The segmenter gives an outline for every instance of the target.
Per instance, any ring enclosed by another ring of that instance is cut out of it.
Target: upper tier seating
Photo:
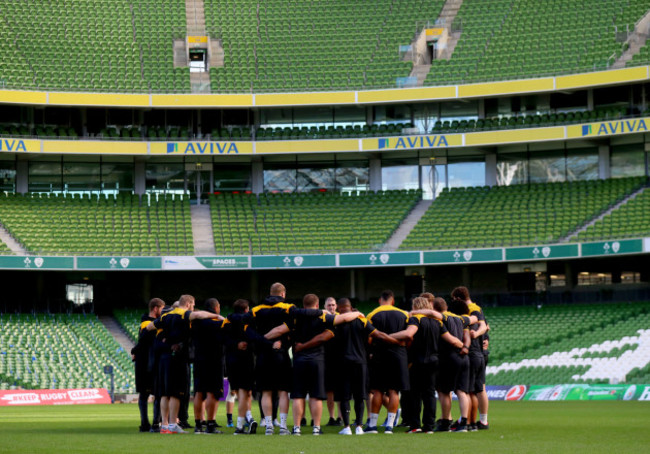
[[[114,366],[115,392],[135,393],[134,371],[129,352],[124,351],[95,315],[0,314],[0,389],[8,389],[16,386],[28,389],[110,388],[110,377],[103,372],[104,365]]]
[[[444,189],[399,248],[403,250],[414,249],[452,249],[462,247],[480,247],[530,245],[556,242],[642,185],[646,179],[639,177],[633,178],[505,186]]]
[[[348,251],[364,251],[377,250],[390,236],[421,196],[420,191],[387,191],[376,193],[363,193],[359,195],[349,195],[330,193],[263,194],[258,197],[252,194],[220,194],[211,196],[210,201],[216,253],[264,254],[273,253],[310,253]]]
[[[622,44],[616,40],[616,26],[623,30],[628,26],[632,27],[645,13],[649,6],[646,0],[544,0],[491,0],[487,1],[464,1],[456,19],[456,27],[462,28],[462,34],[450,61],[435,60],[426,80],[427,85],[437,85],[463,82],[468,83],[490,80],[503,80],[607,69],[613,55],[621,56]]]
[[[626,383],[646,383],[650,375],[650,352],[647,341],[650,318],[650,302],[638,303],[619,303],[559,306],[483,308],[490,327],[489,363],[487,383],[494,385],[512,385],[516,384],[545,385],[568,383],[608,383],[617,371],[616,365],[577,364],[580,359],[599,358],[617,358],[625,363],[625,368],[629,369],[626,379]],[[586,373],[593,378],[578,377]],[[639,362],[638,367],[630,362]]]
[[[650,235],[650,191],[646,188],[643,192],[594,224],[578,235],[578,238],[582,241],[589,241],[605,239],[619,239],[629,237],[644,237]]]
[[[148,204],[145,198],[141,204],[137,196],[127,195],[90,197],[86,194],[81,198],[79,194],[51,195],[35,193],[24,196],[15,194],[1,194],[0,199],[0,221],[19,242],[32,254],[63,255],[184,255],[193,253],[193,244],[189,200],[172,199],[169,195],[157,201],[153,199]]]
[[[41,0],[23,0],[19,1],[3,1],[0,9],[3,25],[0,29],[0,78],[6,88],[26,88],[49,90],[117,92],[182,91],[190,91],[189,68],[173,68],[172,39],[185,37],[185,0],[140,0],[136,2],[125,0],[54,0],[45,2]]]

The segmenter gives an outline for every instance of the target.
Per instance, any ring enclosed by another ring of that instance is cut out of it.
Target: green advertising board
[[[331,254],[327,255],[294,255],[272,256],[251,256],[251,268],[307,268],[330,267],[336,267],[336,254]]]
[[[581,255],[585,257],[592,256],[612,255],[634,253],[643,253],[643,239],[632,239],[630,240],[623,240],[603,242],[584,243],[581,247]]]
[[[442,251],[431,251],[423,253],[423,264],[441,264],[464,263],[491,262],[499,262],[503,260],[503,248],[497,248],[495,249],[456,250]]]
[[[248,268],[249,264],[249,260],[248,256],[217,256],[213,257],[196,257],[198,261],[204,268],[211,269],[235,269]]]
[[[77,269],[83,270],[87,269],[108,270],[158,270],[162,269],[162,257],[125,257],[115,256],[113,257],[77,257]]]
[[[2,256],[0,259],[0,269],[72,269],[74,268],[74,257],[52,257],[30,256]]]
[[[379,253],[353,254],[339,254],[339,266],[343,267],[350,266],[389,266],[412,265],[420,265],[420,252],[405,252],[383,253],[377,252]]]
[[[579,257],[578,244],[565,244],[559,245],[554,245],[536,246],[509,248],[506,248],[506,252],[505,257],[507,261],[514,260],[539,260],[565,258],[575,258]]]
[[[650,386],[646,385],[631,385],[627,384],[615,385],[563,384],[565,385],[545,386],[531,385],[522,400],[542,401],[560,401],[583,400],[650,400]]]

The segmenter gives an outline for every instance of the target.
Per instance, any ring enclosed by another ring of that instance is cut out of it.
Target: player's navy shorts
[[[474,393],[479,393],[484,391],[486,367],[485,362],[485,357],[482,352],[470,352],[468,356],[469,356],[470,365],[469,370],[469,392]]]
[[[161,354],[159,363],[156,395],[160,396],[181,398],[186,396],[188,387],[189,365],[187,358],[183,356],[173,356],[170,354]]]
[[[217,398],[221,398],[223,395],[223,368],[221,358],[217,361],[203,360],[195,360],[193,368],[194,388],[194,392],[207,393],[212,393]]]
[[[370,389],[385,392],[389,390],[402,391],[408,391],[410,387],[409,382],[408,367],[408,363],[406,354],[393,354],[389,352],[382,352],[379,354],[375,354],[369,363]]]
[[[255,378],[257,390],[262,391],[290,391],[292,383],[292,369],[291,360],[287,351],[281,349],[279,350],[263,350],[258,355],[255,367]]]
[[[255,369],[253,357],[237,357],[232,359],[228,359],[226,363],[230,390],[236,390],[240,389],[249,390],[253,390],[255,381],[254,378]]]
[[[366,363],[343,362],[340,369],[342,372],[339,376],[336,384],[335,401],[349,400],[353,398],[356,400],[365,400],[368,396],[368,368]]]
[[[448,354],[444,354],[439,357],[440,362],[439,373],[437,381],[437,389],[445,394],[457,390],[469,392],[469,360],[468,356],[462,356],[455,352]]]
[[[322,360],[302,360],[294,358],[293,371],[293,385],[291,391],[291,399],[297,398],[301,399],[306,398],[308,393],[310,398],[322,400],[327,400],[324,375],[325,371],[325,362]]]

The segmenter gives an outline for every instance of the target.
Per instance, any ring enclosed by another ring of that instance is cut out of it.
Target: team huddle
[[[353,308],[349,298],[328,299],[325,310],[321,310],[318,295],[304,295],[302,309],[285,302],[286,292],[284,285],[275,282],[271,287],[269,296],[260,304],[251,308],[247,300],[239,299],[233,305],[233,313],[226,318],[220,315],[220,304],[214,297],[206,301],[204,311],[194,310],[195,302],[191,295],[183,295],[171,308],[156,297],[149,302],[149,313],[142,317],[138,342],[132,352],[135,363],[142,431],[159,431],[166,434],[183,433],[189,427],[187,411],[190,394],[190,361],[193,367],[195,433],[220,433],[215,417],[219,400],[224,394],[224,364],[230,388],[227,402],[233,407],[235,396],[238,401],[235,435],[256,433],[258,425],[250,412],[254,393],[258,393],[265,435],[274,435],[277,424],[280,435],[300,435],[308,401],[314,435],[320,435],[324,400],[339,402],[341,435],[378,433],[378,416],[383,405],[388,409],[383,429],[386,434],[393,433],[399,412],[408,433],[446,431],[463,432],[488,428],[488,402],[485,386],[488,328],[481,308],[471,301],[467,287],[453,289],[451,304],[427,292],[413,299],[411,313],[394,307],[394,294],[388,290],[381,294],[378,307],[365,316]],[[154,425],[148,424],[148,397],[154,394]],[[460,417],[452,421],[452,391],[458,398]],[[436,391],[440,401],[441,417],[436,421]],[[291,403],[294,424],[291,431],[287,425]],[[354,401],[355,419],[352,425],[350,400]],[[364,424],[366,400],[369,414]],[[279,421],[273,417],[279,412]]]

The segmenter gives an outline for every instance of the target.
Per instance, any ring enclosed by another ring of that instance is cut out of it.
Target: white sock
[[[242,417],[237,417],[237,429],[242,429],[244,424],[244,418]]]
[[[287,427],[287,422],[288,414],[286,413],[280,413],[280,427],[286,429]]]
[[[396,413],[387,412],[387,427],[393,427],[395,421],[396,415]]]
[[[249,421],[253,419],[251,410],[247,411],[245,417],[247,422],[248,421]]]
[[[488,425],[488,415],[486,414],[479,414],[479,419],[482,424],[487,425]]]
[[[273,427],[273,423],[272,418],[271,416],[265,416],[264,421],[265,421],[265,425],[267,428],[270,427],[272,428]]]
[[[369,426],[371,427],[375,427],[377,426],[378,418],[378,414],[376,413],[370,413],[369,416]]]

